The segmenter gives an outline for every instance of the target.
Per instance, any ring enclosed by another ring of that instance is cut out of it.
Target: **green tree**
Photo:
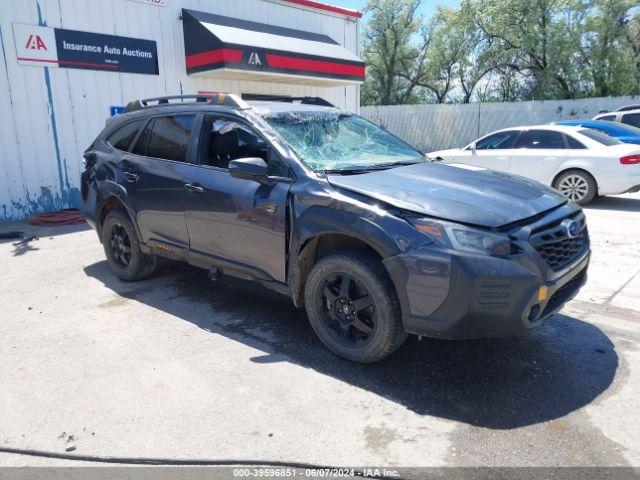
[[[464,55],[462,42],[455,24],[452,20],[452,16],[456,13],[453,9],[439,7],[437,12],[423,31],[422,38],[422,46],[424,53],[424,60],[416,67],[414,77],[416,82],[425,92],[426,96],[436,103],[445,103],[451,91],[455,86],[456,76],[456,66],[458,62]]]
[[[421,0],[369,0],[366,11],[371,15],[364,36],[364,57],[367,64],[367,78],[362,90],[362,104],[399,104],[423,101],[432,102],[511,101],[535,99],[553,99],[640,94],[640,5],[637,0],[462,0],[459,8],[438,7],[436,14],[426,24],[417,12]]]
[[[581,85],[575,69],[577,60],[575,54],[579,49],[582,30],[581,19],[585,11],[585,0],[478,0],[475,6],[474,23],[486,39],[494,44],[501,64],[527,77],[531,98],[573,98],[578,96]]]
[[[590,83],[592,87],[590,93],[595,96],[628,95],[638,91],[638,87],[640,68],[640,45],[636,43],[639,49],[634,53],[634,41],[638,42],[637,24],[638,16],[634,19],[630,19],[630,12],[635,2],[631,0],[596,0],[586,15],[584,41],[581,51],[581,55],[584,62],[584,71],[585,77]]]
[[[412,70],[416,69],[424,55],[424,48],[416,44],[415,37],[419,33],[423,19],[417,12],[421,0],[370,0],[364,10],[371,16],[364,29],[363,42],[363,58],[366,63],[366,79],[362,89],[361,100],[364,105],[372,104],[391,105],[417,102],[419,98],[415,91],[417,85]]]

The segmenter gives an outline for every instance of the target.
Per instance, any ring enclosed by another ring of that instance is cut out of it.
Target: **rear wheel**
[[[597,186],[595,180],[589,173],[579,170],[572,170],[564,173],[558,177],[554,184],[554,188],[558,190],[571,200],[581,205],[586,205],[595,198],[597,191]]]
[[[113,271],[120,279],[128,281],[138,280],[150,275],[156,268],[156,259],[155,255],[146,254],[141,251],[139,241],[132,223],[126,213],[117,210],[109,213],[103,223],[101,234],[103,245],[108,263]]]
[[[333,254],[323,258],[314,265],[305,283],[305,304],[308,316],[315,332],[323,343],[333,352],[339,356],[355,362],[368,363],[380,360],[394,351],[403,343],[407,336],[402,327],[399,303],[393,286],[380,260],[371,255],[359,252],[347,252]]]

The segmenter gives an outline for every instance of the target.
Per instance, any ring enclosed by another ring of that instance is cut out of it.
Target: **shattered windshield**
[[[264,118],[285,140],[307,166],[317,171],[364,169],[425,161],[421,153],[388,132],[356,115],[345,112],[331,111],[326,112],[310,111],[308,112],[285,112],[268,115]]]

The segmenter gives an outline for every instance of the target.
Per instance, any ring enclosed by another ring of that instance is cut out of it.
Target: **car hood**
[[[456,155],[460,155],[465,150],[456,148],[457,149],[450,149],[431,152],[427,154],[427,157],[431,159],[435,159],[439,157],[445,158],[448,156]]]
[[[562,194],[535,181],[509,174],[460,164],[445,164],[427,162],[402,167],[351,175],[328,175],[327,179],[331,185],[362,194],[402,209],[455,222],[488,227],[497,227],[527,218],[556,207],[568,201]]]

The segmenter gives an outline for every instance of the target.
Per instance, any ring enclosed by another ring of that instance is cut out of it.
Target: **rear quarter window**
[[[118,128],[107,137],[107,143],[111,146],[122,151],[128,151],[133,141],[144,122],[143,120],[130,122]]]
[[[608,146],[616,145],[621,143],[620,141],[603,133],[589,128],[585,128],[578,131],[578,133],[587,137],[603,145]]]

